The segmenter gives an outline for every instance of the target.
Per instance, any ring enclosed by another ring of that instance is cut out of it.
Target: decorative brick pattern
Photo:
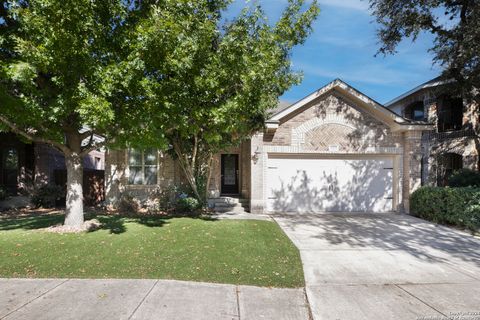
[[[403,172],[403,134],[392,132],[388,126],[375,118],[366,111],[335,91],[325,96],[321,96],[304,107],[280,122],[278,129],[273,133],[258,134],[252,137],[251,148],[256,160],[252,162],[251,179],[251,212],[259,213],[263,212],[266,202],[267,186],[265,182],[268,168],[268,154],[276,153],[281,154],[312,154],[329,156],[356,155],[392,155],[394,159],[394,208],[398,208],[401,204],[403,191],[401,183],[404,179]],[[339,148],[330,148],[334,146]]]
[[[331,94],[318,100],[314,101],[303,109],[282,122],[274,134],[264,135],[264,142],[265,146],[288,146],[293,147],[294,152],[309,152],[313,151],[330,153],[329,146],[340,146],[339,153],[369,153],[388,150],[398,150],[401,144],[401,136],[391,132],[387,126],[356,106],[347,99],[337,94]]]
[[[352,135],[355,129],[345,125],[333,124],[327,124],[308,132],[304,137],[302,143],[304,149],[318,151],[329,151],[330,146],[334,146],[339,148],[339,150],[345,150],[349,148],[350,144],[348,137],[350,135]]]

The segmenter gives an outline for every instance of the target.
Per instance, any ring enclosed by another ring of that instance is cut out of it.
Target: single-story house
[[[240,197],[252,213],[296,212],[300,213],[321,212],[396,212],[409,210],[409,196],[421,183],[421,143],[422,131],[433,129],[427,122],[410,120],[400,116],[342,81],[337,79],[295,103],[275,110],[265,124],[265,130],[254,135],[240,146],[216,155],[209,192],[213,202],[224,196]],[[125,193],[141,198],[147,197],[150,192],[177,184],[182,181],[180,168],[168,155],[154,150],[109,150],[106,155],[106,200],[114,204]]]

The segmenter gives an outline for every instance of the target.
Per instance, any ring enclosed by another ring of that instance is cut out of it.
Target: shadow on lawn
[[[190,217],[186,216],[151,216],[129,217],[118,215],[102,215],[88,214],[85,215],[85,220],[94,219],[98,219],[101,224],[100,229],[89,231],[91,232],[95,232],[99,230],[107,230],[113,234],[121,234],[127,231],[126,224],[128,221],[149,227],[163,227],[170,219],[182,217],[184,218],[199,219],[207,221],[216,221],[216,219],[206,216],[194,216]],[[14,216],[0,216],[0,231],[6,231],[19,229],[28,230],[42,229],[62,224],[64,220],[64,214],[59,212],[47,213],[31,212],[31,213]]]
[[[45,228],[56,225],[62,223],[64,219],[64,215],[61,214],[51,213],[46,214],[42,213],[34,213],[30,214],[22,215],[18,216],[14,216],[0,217],[0,231],[14,230],[17,229],[31,230]]]

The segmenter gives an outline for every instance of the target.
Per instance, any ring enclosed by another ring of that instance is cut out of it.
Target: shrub
[[[469,169],[462,169],[455,172],[449,177],[448,181],[448,185],[451,187],[480,187],[480,172],[471,170]]]
[[[0,201],[5,200],[7,196],[7,192],[1,185],[0,187]]]
[[[58,201],[65,197],[64,187],[52,184],[47,184],[40,187],[34,189],[32,196],[32,202],[36,207],[51,208],[55,207]]]
[[[193,213],[197,210],[202,207],[202,202],[198,201],[193,195],[188,185],[176,185],[174,186],[170,186],[159,189],[152,193],[143,205],[149,213],[177,213],[182,214],[189,213]]]
[[[127,214],[135,214],[139,211],[141,206],[138,200],[136,199],[132,196],[128,194],[123,194],[120,199],[117,205],[120,212]]]
[[[411,210],[414,215],[441,224],[454,225],[467,228],[473,231],[480,229],[480,188],[460,188],[422,187],[414,192],[411,196]]]
[[[179,213],[193,213],[200,208],[200,203],[196,198],[190,197],[182,197],[184,198],[179,198],[176,203],[176,211]]]
[[[171,186],[163,188],[156,193],[155,198],[158,202],[159,210],[166,211],[170,210],[175,208],[176,202],[177,193],[179,192],[177,186]]]

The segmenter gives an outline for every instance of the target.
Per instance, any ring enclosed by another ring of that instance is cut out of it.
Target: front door
[[[238,169],[238,154],[221,154],[221,194],[239,194]]]

